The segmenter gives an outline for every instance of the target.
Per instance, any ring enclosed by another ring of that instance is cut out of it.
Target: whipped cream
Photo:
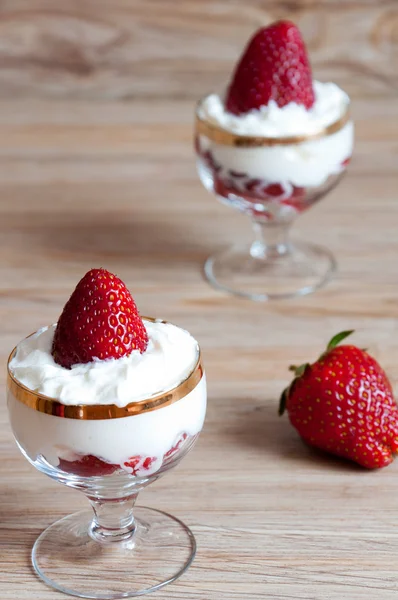
[[[299,143],[282,145],[245,147],[224,145],[214,141],[201,134],[198,139],[200,153],[211,152],[214,161],[218,166],[218,177],[222,180],[228,181],[234,173],[239,173],[241,177],[254,184],[255,179],[261,187],[276,183],[287,189],[293,185],[300,187],[316,187],[324,184],[330,176],[340,174],[344,169],[344,161],[351,156],[353,150],[354,130],[353,124],[351,120],[335,133]],[[292,102],[281,108],[273,101],[259,109],[240,116],[229,113],[225,108],[222,99],[213,93],[202,101],[199,111],[200,117],[211,123],[237,134],[249,136],[280,137],[317,133],[343,116],[349,103],[349,97],[336,84],[314,82],[316,100],[310,111]]]
[[[115,404],[121,408],[132,402],[142,400],[174,388],[190,374],[198,359],[198,345],[195,339],[186,331],[171,324],[144,320],[149,340],[146,352],[133,351],[129,356],[117,359],[95,360],[89,363],[75,365],[69,370],[55,363],[50,351],[56,325],[43,328],[21,342],[17,347],[16,353],[9,365],[11,373],[17,380],[30,389],[55,399],[66,405]]]
[[[334,83],[322,83],[314,80],[315,103],[308,111],[302,104],[290,103],[283,107],[279,107],[273,99],[266,105],[242,115],[235,115],[227,111],[222,98],[216,94],[211,94],[202,101],[199,110],[200,117],[213,124],[223,128],[233,133],[250,136],[283,137],[316,133],[340,119],[345,112],[349,103],[349,96]]]

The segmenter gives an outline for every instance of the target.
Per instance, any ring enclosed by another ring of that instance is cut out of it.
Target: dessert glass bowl
[[[307,135],[284,137],[258,137],[236,134],[206,120],[201,109],[202,100],[197,107],[195,130],[195,144],[199,177],[204,187],[225,204],[247,215],[252,221],[256,237],[252,244],[237,244],[209,258],[205,264],[205,274],[210,283],[219,289],[254,300],[263,301],[293,297],[310,293],[325,284],[336,269],[336,263],[331,253],[325,248],[305,242],[291,243],[289,236],[290,227],[298,216],[309,208],[337,185],[345,172],[351,156],[353,143],[353,124],[350,118],[348,104],[341,118],[321,131]]]
[[[63,405],[56,400],[30,390],[16,380],[8,368],[8,407],[11,426],[18,446],[24,456],[35,468],[57,481],[85,493],[93,510],[82,511],[66,517],[49,526],[38,538],[32,550],[32,563],[37,574],[49,585],[62,592],[83,598],[112,599],[131,597],[149,593],[177,579],[190,565],[195,555],[196,547],[194,536],[188,527],[175,517],[158,510],[135,506],[138,493],[178,464],[194,445],[202,428],[206,409],[206,382],[199,349],[196,366],[177,387],[164,393],[121,407],[114,405]],[[102,446],[120,449],[120,457],[112,463],[103,460],[98,450]],[[79,452],[79,445],[88,449]],[[15,352],[15,348],[9,357],[9,363]],[[131,451],[127,450],[131,439]]]

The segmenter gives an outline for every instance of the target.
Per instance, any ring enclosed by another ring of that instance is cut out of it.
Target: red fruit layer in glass
[[[65,472],[85,477],[96,476],[110,475],[121,467],[118,465],[108,463],[93,455],[84,455],[79,460],[69,461],[63,459],[59,459],[59,467]]]
[[[59,467],[62,471],[76,475],[85,477],[111,475],[118,470],[125,470],[133,476],[143,475],[150,470],[153,464],[158,459],[155,457],[143,457],[139,455],[131,457],[127,461],[123,463],[124,469],[119,465],[108,463],[97,457],[92,455],[85,455],[77,460],[69,461],[59,458]],[[187,433],[183,433],[174,445],[163,455],[163,461],[166,461],[173,457],[181,448],[188,437]]]
[[[289,183],[285,185],[275,182],[270,183],[269,181],[251,177],[246,173],[223,168],[215,159],[213,154],[209,151],[199,153],[206,166],[212,173],[214,184],[214,191],[218,195],[228,199],[231,194],[250,202],[277,202],[283,205],[291,206],[298,211],[303,211],[306,207],[304,200],[307,190],[306,188]],[[350,156],[342,162],[341,166],[343,169],[350,163]]]

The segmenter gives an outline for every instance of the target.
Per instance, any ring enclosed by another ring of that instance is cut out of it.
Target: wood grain
[[[41,96],[131,99],[144,98],[196,98],[220,85],[236,59],[242,46],[255,28],[275,18],[292,18],[299,24],[308,43],[316,77],[339,81],[352,95],[363,94],[370,96],[382,94],[396,95],[398,88],[398,7],[396,0],[250,0],[243,4],[236,0],[119,0],[111,2],[80,0],[5,0],[0,7],[0,93],[7,97],[30,95]]]
[[[0,3],[0,277],[1,361],[23,335],[56,319],[68,295],[88,267],[104,265],[125,279],[143,312],[161,316],[188,328],[201,341],[209,379],[209,406],[207,424],[196,449],[179,468],[144,492],[141,502],[174,513],[192,526],[200,548],[194,565],[180,581],[155,595],[168,600],[314,599],[395,600],[398,588],[397,561],[398,462],[380,472],[365,472],[306,449],[286,420],[277,418],[277,398],[289,378],[287,365],[316,356],[332,334],[341,329],[356,328],[356,342],[369,348],[398,382],[398,282],[397,278],[398,160],[398,8],[396,0],[260,1],[160,0],[70,1],[8,0]],[[357,136],[356,155],[347,177],[337,190],[297,222],[295,235],[326,244],[339,260],[339,274],[329,286],[312,296],[290,302],[262,305],[228,297],[211,289],[201,277],[202,261],[218,247],[251,235],[248,222],[207,195],[197,180],[191,146],[192,110],[197,97],[223,80],[247,35],[259,24],[281,15],[297,19],[308,40],[317,77],[339,81],[352,94]],[[52,521],[84,505],[85,499],[35,472],[19,454],[11,436],[4,402],[0,411],[0,599],[5,600],[54,600],[61,597],[34,578],[29,561],[30,547],[40,531]]]

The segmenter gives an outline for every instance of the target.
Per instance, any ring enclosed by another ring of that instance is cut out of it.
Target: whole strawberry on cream
[[[349,98],[345,92],[332,82],[323,83],[313,79],[310,63],[305,45],[299,30],[293,22],[282,20],[258,30],[249,41],[234,71],[227,89],[221,94],[212,93],[202,100],[198,109],[200,119],[211,125],[236,135],[258,138],[286,138],[283,144],[248,145],[244,144],[227,145],[202,135],[197,141],[197,150],[213,174],[216,192],[223,196],[229,192],[237,195],[266,199],[278,198],[282,200],[295,202],[303,193],[304,189],[323,185],[330,176],[343,172],[351,156],[353,148],[353,124],[349,118],[334,134],[322,135],[327,128],[345,119],[348,112]],[[312,135],[317,136],[300,143],[289,143],[288,138]]]
[[[9,366],[12,376],[27,388],[56,400],[65,406],[114,405],[121,407],[172,390],[188,377],[198,363],[199,351],[197,342],[187,331],[166,322],[141,319],[131,294],[119,278],[104,269],[93,269],[82,278],[65,306],[57,324],[43,328],[19,343]],[[38,456],[67,472],[82,476],[107,475],[119,470],[141,476],[153,474],[186,443],[200,432],[204,419],[206,406],[205,377],[189,394],[177,402],[153,411],[115,419],[81,420],[62,418],[34,410],[15,399],[10,400],[9,408],[12,425],[17,439],[23,440],[29,455]]]
[[[353,461],[369,469],[385,467],[392,462],[394,454],[398,454],[398,407],[394,398],[390,381],[380,365],[365,351],[353,345],[338,345],[353,331],[347,331],[337,335],[331,340],[326,349],[314,363],[289,368],[294,372],[295,377],[289,387],[283,392],[280,403],[280,415],[286,410],[291,422],[305,442],[324,451]]]

